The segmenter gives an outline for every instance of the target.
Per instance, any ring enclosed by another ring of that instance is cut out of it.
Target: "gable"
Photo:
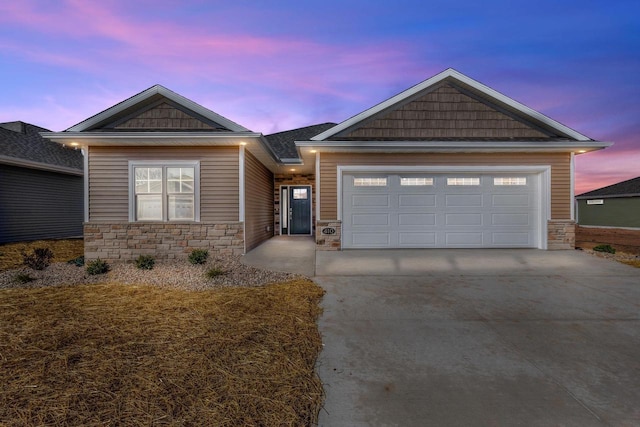
[[[464,89],[452,82],[445,81],[398,103],[331,137],[335,140],[447,140],[451,139],[462,140],[496,140],[559,139],[559,135],[528,122],[525,118],[498,106],[487,99]]]
[[[195,113],[180,107],[165,99],[156,102],[150,106],[137,111],[104,126],[102,129],[131,131],[142,130],[171,130],[228,131],[230,130],[220,124],[202,117]]]

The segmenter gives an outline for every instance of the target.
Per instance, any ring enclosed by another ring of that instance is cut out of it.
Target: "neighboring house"
[[[584,193],[576,196],[577,216],[577,221],[580,226],[596,226],[640,228],[640,176],[632,179],[621,182]]]
[[[58,238],[81,237],[83,232],[83,158],[80,150],[62,146],[41,137],[39,132],[51,132],[46,129],[19,121],[0,123],[0,243]]]
[[[341,123],[336,125],[329,123],[267,135],[251,131],[163,87],[156,85],[62,132],[42,134],[58,143],[77,143],[86,153],[85,249],[87,258],[132,259],[145,252],[168,258],[183,256],[191,248],[207,248],[216,252],[242,254],[275,234],[315,235],[318,250],[334,250],[354,248],[572,248],[574,244],[573,187],[573,154],[606,148],[610,143],[595,141],[453,70],[449,69]]]

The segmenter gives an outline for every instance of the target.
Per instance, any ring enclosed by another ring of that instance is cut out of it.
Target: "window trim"
[[[177,223],[187,223],[200,222],[200,161],[196,160],[130,160],[128,163],[128,178],[129,204],[128,208],[129,222],[135,222],[139,223],[146,222]],[[136,220],[135,167],[157,167],[162,168],[162,220]],[[185,219],[169,220],[168,215],[168,201],[166,169],[175,167],[194,168],[194,219]]]

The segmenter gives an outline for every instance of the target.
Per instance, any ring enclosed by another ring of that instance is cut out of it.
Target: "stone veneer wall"
[[[135,223],[123,222],[95,223],[84,223],[84,234],[85,256],[86,260],[91,260],[99,258],[108,261],[127,261],[134,260],[140,255],[151,255],[158,259],[164,260],[169,259],[187,258],[189,253],[194,249],[207,249],[212,254],[242,255],[244,251],[244,227],[242,222],[208,223]]]
[[[548,233],[548,250],[556,250],[575,249],[575,221],[569,220],[549,220],[547,225]]]
[[[312,224],[315,224],[315,174],[291,174],[283,175],[279,174],[274,176],[274,228],[275,226],[274,235],[280,235],[280,187],[286,185],[310,185],[312,189],[312,204],[311,208],[312,212]]]
[[[341,221],[337,220],[325,221],[320,220],[316,224],[316,250],[323,251],[334,251],[341,250]],[[323,234],[323,229],[328,227],[335,229],[335,234]]]

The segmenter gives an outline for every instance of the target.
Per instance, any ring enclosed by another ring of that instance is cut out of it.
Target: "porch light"
[[[586,153],[586,150],[579,150],[578,153]]]
[[[240,142],[241,147],[242,146],[246,146],[247,144],[247,143],[243,141],[244,142]]]
[[[80,146],[79,145],[79,143],[75,142],[71,142],[70,145],[74,147]]]
[[[313,149],[309,151],[312,153],[317,153],[317,150],[315,149]]]
[[[294,168],[291,168],[290,171],[293,172],[297,169]]]

